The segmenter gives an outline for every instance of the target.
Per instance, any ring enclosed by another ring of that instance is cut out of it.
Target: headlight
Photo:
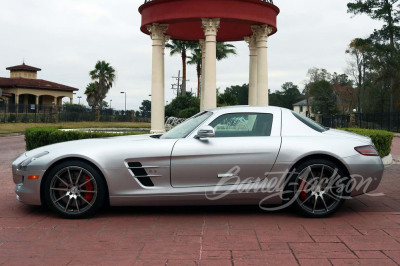
[[[18,170],[20,170],[25,171],[27,167],[29,164],[37,159],[46,155],[50,153],[46,151],[41,153],[40,153],[34,156],[28,158],[21,162],[18,166]]]

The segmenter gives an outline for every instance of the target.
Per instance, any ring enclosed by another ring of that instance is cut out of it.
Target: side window
[[[209,124],[215,129],[215,137],[251,137],[266,136],[270,136],[272,127],[273,118],[273,114],[257,113],[232,113],[223,115],[217,118]]]

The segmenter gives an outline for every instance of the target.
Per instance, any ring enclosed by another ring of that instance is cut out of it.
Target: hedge
[[[28,128],[25,133],[26,149],[28,151],[43,146],[62,142],[82,139],[99,138],[118,136],[127,135],[131,135],[144,134],[139,132],[115,133],[95,132],[73,131],[62,131],[60,127],[34,127],[32,128]]]
[[[388,131],[382,130],[363,129],[357,128],[344,128],[343,130],[349,131],[355,133],[366,136],[370,137],[372,140],[381,157],[384,157],[390,154],[392,142],[394,135],[393,133]]]

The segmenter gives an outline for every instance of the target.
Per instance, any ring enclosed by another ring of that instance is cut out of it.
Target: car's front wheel
[[[304,162],[297,166],[288,183],[287,187],[294,209],[302,215],[310,217],[326,217],[337,211],[349,195],[348,187],[349,177],[345,176],[345,171],[340,167],[331,161],[323,159],[315,159]]]
[[[107,195],[106,184],[100,172],[89,164],[81,161],[66,161],[51,169],[44,182],[44,199],[47,206],[64,217],[69,218],[83,218],[91,216],[97,212],[105,204]]]

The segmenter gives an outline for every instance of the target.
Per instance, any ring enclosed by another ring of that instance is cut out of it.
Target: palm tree
[[[231,55],[235,55],[237,54],[235,46],[231,44],[227,44],[223,42],[217,42],[216,49],[216,57],[218,61],[228,58]]]
[[[90,77],[94,82],[92,87],[91,85],[89,92],[94,93],[95,95],[95,106],[102,107],[103,105],[102,103],[106,96],[108,92],[112,87],[116,77],[115,70],[110,64],[104,61],[98,61],[95,66],[95,69],[89,72]]]
[[[200,94],[200,89],[201,83],[200,85],[202,66],[202,53],[200,48],[197,48],[193,50],[191,56],[187,57],[189,58],[188,64],[191,64],[196,65],[197,76],[198,84],[197,91],[197,95],[199,98]]]
[[[166,44],[166,48],[170,48],[170,55],[180,54],[182,59],[182,96],[186,96],[186,62],[187,56],[186,52],[189,50],[192,50],[199,46],[197,42],[187,41],[172,40],[172,41]]]
[[[98,101],[97,96],[97,86],[96,82],[93,82],[88,84],[85,91],[85,95],[87,96],[87,101],[90,107],[91,106],[93,108],[97,106]]]
[[[202,54],[201,49],[199,44],[197,42],[197,48],[196,46],[193,50],[192,48],[192,54],[188,58],[190,59],[188,63],[189,64],[197,65],[196,66],[198,82],[198,90],[197,88],[198,93],[197,95],[199,98],[200,94],[200,82],[202,70]],[[227,58],[231,55],[235,55],[237,54],[235,46],[231,44],[227,44],[223,42],[217,42],[216,49],[216,59],[219,61]]]

